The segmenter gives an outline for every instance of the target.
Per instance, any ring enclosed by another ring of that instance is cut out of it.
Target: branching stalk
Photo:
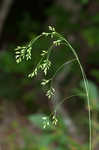
[[[42,80],[41,84],[43,87],[47,84],[50,84],[50,89],[47,90],[46,97],[47,95],[49,99],[51,99],[55,92],[54,88],[52,86],[52,81],[58,72],[63,67],[67,64],[71,63],[76,60],[77,60],[78,63],[81,71],[85,87],[87,100],[88,106],[89,130],[89,150],[92,150],[92,130],[91,115],[90,102],[88,90],[88,82],[83,68],[81,64],[78,56],[75,50],[70,44],[63,36],[56,32],[54,27],[49,26],[50,33],[49,31],[49,33],[43,32],[43,33],[32,40],[26,46],[20,47],[20,46],[15,49],[16,51],[16,62],[19,63],[26,58],[27,62],[30,58],[31,60],[31,52],[33,45],[37,40],[43,36],[48,37],[49,35],[51,39],[56,38],[56,41],[53,41],[53,43],[48,50],[49,51],[45,51],[43,50],[41,55],[42,57],[34,70],[30,75],[29,73],[29,77],[33,77],[36,76],[39,70],[44,72],[45,76],[45,78],[47,74],[49,69],[51,66],[50,56],[52,51],[52,48],[55,46],[60,46],[60,44],[63,44],[70,49],[75,57],[75,58],[69,61],[68,61],[59,67],[56,71],[52,77],[53,78],[47,79],[43,79],[43,82]],[[49,120],[45,117],[43,118],[44,122],[44,128],[45,128],[50,125],[50,124]],[[56,112],[52,117],[52,124],[55,125],[56,125],[58,120],[57,120],[56,116]],[[67,97],[67,99],[72,97],[76,95],[71,95],[73,96]],[[63,101],[57,106],[61,105],[64,101]],[[66,100],[65,98],[64,100]]]

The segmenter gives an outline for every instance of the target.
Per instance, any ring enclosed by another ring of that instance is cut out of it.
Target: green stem
[[[39,35],[32,40],[30,42],[31,47],[37,40],[43,36],[42,34],[40,35]]]
[[[89,150],[92,150],[92,135],[91,122],[91,115],[90,102],[88,91],[87,79],[84,71],[79,59],[77,54],[73,48],[66,39],[64,39],[66,43],[66,47],[68,44],[69,49],[70,48],[77,60],[81,70],[84,82],[86,93],[88,106],[89,118]]]
[[[54,74],[51,79],[54,79],[56,75],[60,70],[61,69],[66,65],[71,63],[77,59],[73,59],[71,60],[66,62],[59,67]]]
[[[63,43],[67,46],[66,47],[68,46],[71,50],[76,58],[78,63],[80,67],[81,72],[83,77],[85,87],[87,100],[88,107],[88,111],[89,125],[89,150],[92,150],[92,130],[91,123],[92,125],[91,120],[91,116],[90,101],[88,91],[88,84],[86,76],[82,66],[79,59],[77,54],[75,50],[73,48],[69,43],[63,36],[56,32],[55,36],[59,38],[61,41],[65,41],[65,43]]]
[[[60,106],[61,105],[65,102],[64,101],[71,99],[73,97],[75,97],[80,96],[80,92],[79,94],[75,94],[67,97],[62,100],[56,107],[55,112],[57,112],[57,110]]]
[[[79,65],[83,78],[86,92],[87,101],[88,105],[88,109],[89,123],[89,150],[92,150],[92,135],[91,120],[91,116],[90,101],[88,91],[88,84],[86,76],[82,66],[78,57],[77,53],[76,52],[66,39],[58,33],[56,31],[55,34],[56,32],[55,36],[59,38],[60,40],[66,42],[62,44],[64,44],[70,48],[70,49],[73,53]],[[44,35],[40,35],[35,38],[30,42],[31,46],[41,37]],[[52,51],[53,45],[49,48],[48,52],[47,59],[49,59],[51,51]],[[56,73],[60,70],[56,71],[55,76],[56,74]],[[40,62],[42,61],[41,59]]]
[[[49,59],[52,49],[54,45],[51,45],[49,49],[48,48],[48,52],[47,59]]]

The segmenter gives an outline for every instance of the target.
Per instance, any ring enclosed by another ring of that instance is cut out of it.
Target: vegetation
[[[78,63],[80,67],[82,74],[84,82],[86,93],[88,103],[89,119],[89,144],[90,142],[89,150],[91,150],[91,135],[91,116],[90,107],[89,94],[88,85],[87,81],[86,76],[83,69],[79,59],[76,53],[76,52],[65,38],[58,33],[56,32],[54,27],[49,26],[49,33],[44,32],[39,36],[36,37],[36,38],[29,42],[29,44],[25,46],[21,47],[19,46],[15,49],[16,53],[16,62],[19,63],[24,59],[28,60],[31,59],[31,52],[34,42],[40,38],[43,34],[46,37],[50,36],[53,39],[55,36],[56,38],[52,43],[52,44],[48,50],[49,51],[45,51],[43,50],[41,54],[42,58],[40,60],[37,64],[34,70],[31,74],[30,74],[27,76],[33,78],[31,77],[37,76],[39,70],[43,71],[45,75],[46,76],[51,66],[51,61],[49,59],[52,50],[54,46],[61,46],[59,45],[63,44],[70,48],[70,49],[73,53],[75,57],[76,58],[68,62],[72,62],[73,60],[77,60]],[[62,68],[67,62],[61,65],[50,79],[43,79],[41,83],[42,86],[46,88],[45,86],[48,84],[50,84],[49,87],[50,88],[46,90],[46,97],[47,95],[50,100],[55,94],[55,90],[52,86],[52,82],[57,72]],[[51,119],[48,117],[44,117],[41,119],[45,120],[43,122],[43,128],[46,128],[47,126],[51,126],[51,121],[52,119],[52,125],[56,125],[58,120],[57,121],[56,114],[56,108],[54,114]]]
[[[98,150],[99,133],[99,120],[98,116],[99,106],[99,88],[98,90],[99,74],[98,68],[99,60],[99,56],[98,52],[99,44],[98,28],[99,20],[99,16],[98,12],[99,8],[99,2],[96,0],[79,0],[71,0],[61,1],[63,0],[53,1],[43,0],[42,3],[38,0],[32,5],[32,0],[29,3],[24,1],[24,6],[17,1],[5,0],[0,3],[0,17],[4,17],[0,26],[0,38],[1,43],[0,50],[0,102],[0,118],[1,122],[0,129],[0,145],[2,149],[9,150],[84,150]],[[46,31],[49,23],[49,32]],[[15,48],[15,56],[13,50]],[[21,45],[23,46],[16,46]]]

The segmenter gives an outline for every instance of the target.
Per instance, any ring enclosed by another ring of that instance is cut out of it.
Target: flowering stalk
[[[37,40],[43,36],[48,37],[56,39],[57,40],[54,40],[51,46],[48,50],[43,50],[41,54],[41,58],[37,65],[32,73],[27,76],[33,78],[31,77],[37,76],[39,70],[44,72],[45,78],[51,66],[50,56],[53,48],[55,46],[61,46],[59,45],[63,44],[71,50],[74,55],[75,58],[74,59],[69,61],[65,63],[60,67],[59,68],[52,77],[53,78],[47,79],[43,79],[41,82],[41,86],[43,86],[43,87],[49,84],[50,84],[50,88],[47,90],[46,95],[50,100],[55,93],[55,89],[51,86],[53,85],[51,84],[53,79],[56,75],[59,70],[66,64],[70,63],[76,60],[78,62],[82,75],[83,78],[86,91],[86,95],[88,104],[89,120],[89,144],[89,150],[92,150],[91,137],[92,139],[91,128],[91,117],[90,102],[89,98],[88,91],[87,79],[82,66],[79,59],[77,54],[76,52],[70,44],[63,36],[56,32],[54,27],[49,26],[49,31],[48,33],[44,32],[31,41],[25,46],[20,47],[20,46],[15,49],[16,57],[16,62],[19,63],[23,60],[26,59],[28,61],[30,58],[31,60],[31,52],[33,45]],[[44,125],[43,127],[45,128],[50,125],[49,119],[45,117],[44,119],[43,117]],[[57,123],[56,113],[55,113],[52,118],[52,124],[54,125],[58,124]]]

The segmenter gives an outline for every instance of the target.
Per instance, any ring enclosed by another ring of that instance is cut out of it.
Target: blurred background
[[[75,49],[79,56],[89,82],[89,94],[91,106],[92,124],[92,140],[93,150],[99,150],[99,1],[97,0],[37,0],[35,1],[31,0],[27,1],[23,0],[1,0],[0,3],[0,150],[88,150],[88,146],[89,130],[87,101],[85,95],[85,90],[79,66],[75,63],[67,65],[58,73],[53,84],[56,90],[55,102],[48,100],[40,86],[39,81],[42,77],[40,74],[36,79],[28,79],[27,75],[32,71],[40,57],[41,49],[47,49],[51,41],[47,40],[39,40],[34,46],[32,50],[32,60],[27,62],[23,62],[19,64],[16,63],[14,49],[19,45],[23,45],[38,35],[45,31],[48,31],[48,25],[54,26],[58,32],[64,35]],[[52,67],[49,73],[50,77],[60,65],[74,57],[68,48],[62,46],[53,50],[53,55],[51,56],[52,62]],[[56,127],[50,127],[46,129],[43,129],[42,116],[49,116],[54,110],[55,106],[60,103],[57,113],[58,122]],[[70,96],[72,97],[61,103],[63,99]],[[74,97],[71,95],[80,95]]]

